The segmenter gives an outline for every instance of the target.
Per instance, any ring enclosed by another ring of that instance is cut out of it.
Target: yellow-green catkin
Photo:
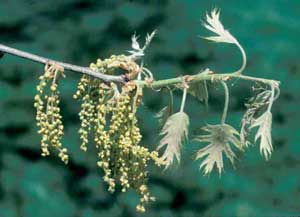
[[[74,99],[81,100],[81,110],[79,114],[79,116],[81,124],[79,131],[81,142],[80,149],[84,151],[87,151],[87,145],[89,141],[89,135],[90,135],[92,130],[93,130],[94,117],[96,110],[97,99],[96,98],[95,93],[98,89],[99,81],[86,75],[83,75],[78,85],[77,91],[76,92],[73,96]]]
[[[39,77],[40,82],[37,88],[37,93],[35,97],[35,101],[34,105],[37,111],[36,115],[37,125],[39,129],[38,133],[42,135],[41,146],[42,156],[46,156],[50,155],[49,147],[57,151],[58,151],[58,155],[65,164],[67,164],[69,159],[67,149],[62,146],[61,140],[64,133],[64,127],[62,121],[62,117],[60,113],[59,102],[59,93],[57,81],[60,76],[64,76],[63,72],[63,68],[55,64],[48,63],[45,67],[45,74]]]
[[[103,179],[109,186],[108,190],[111,192],[115,192],[115,180],[112,176],[111,163],[111,142],[110,137],[106,129],[106,123],[107,125],[106,118],[107,114],[111,111],[111,106],[105,102],[107,97],[110,93],[110,87],[104,84],[100,84],[99,93],[98,104],[96,108],[97,113],[96,113],[94,121],[95,128],[95,132],[94,139],[98,153],[98,159],[97,165],[104,170],[104,175]]]
[[[136,107],[139,103],[133,100],[139,100],[141,96],[136,96],[136,94],[142,94],[137,92],[137,86],[133,83],[129,83],[123,86],[122,91],[113,110],[109,134],[112,141],[113,157],[114,161],[113,165],[114,177],[118,178],[122,188],[122,192],[125,192],[130,187],[136,190],[141,195],[140,202],[136,207],[137,211],[144,212],[145,210],[145,204],[156,199],[150,195],[147,184],[148,176],[147,168],[149,160],[153,159],[159,165],[158,153],[155,151],[151,152],[146,148],[140,145],[141,136],[136,115]]]
[[[79,132],[81,136],[82,143],[81,147],[84,151],[88,142],[88,136],[92,133],[96,147],[98,156],[97,166],[104,170],[104,180],[108,185],[108,191],[114,192],[117,184],[121,184],[121,191],[126,192],[128,188],[133,188],[140,196],[140,202],[136,207],[137,211],[141,212],[145,212],[145,204],[155,199],[149,192],[147,184],[148,176],[147,167],[150,160],[154,161],[156,165],[161,166],[161,162],[156,151],[150,152],[149,149],[140,145],[141,136],[136,113],[137,109],[140,104],[142,96],[142,90],[133,81],[122,85],[120,94],[116,84],[112,83],[105,83],[96,79],[92,79],[84,75],[79,83],[77,91],[74,96],[75,99],[81,99],[81,109],[80,114],[81,126]],[[95,71],[99,71],[106,74],[113,74],[116,68],[120,68],[124,69],[128,72],[125,76],[135,76],[139,68],[134,62],[123,55],[118,56],[111,56],[109,59],[103,60],[98,59],[96,63],[91,63],[90,68]]]

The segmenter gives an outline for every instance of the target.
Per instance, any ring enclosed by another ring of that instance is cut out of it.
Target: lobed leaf
[[[133,50],[127,51],[132,55],[129,57],[136,59],[143,57],[145,55],[144,52],[149,45],[153,39],[156,33],[156,30],[154,30],[151,34],[147,34],[145,41],[145,43],[143,47],[141,47],[138,41],[138,36],[137,36],[134,34],[131,39],[132,43],[131,45],[132,49]]]
[[[212,10],[210,15],[208,14],[206,14],[206,23],[203,23],[203,26],[207,29],[217,34],[217,36],[205,37],[203,38],[216,42],[239,44],[235,37],[231,35],[229,31],[224,29],[223,25],[220,20],[219,17],[220,11],[217,9],[213,9],[215,10]]]
[[[180,161],[180,153],[183,142],[187,139],[188,135],[189,118],[187,114],[183,112],[177,112],[168,118],[163,128],[159,134],[163,137],[160,142],[157,149],[159,150],[163,148],[165,148],[165,150],[161,158],[165,163],[167,168],[174,163],[173,162],[173,161],[175,157],[179,163]]]
[[[254,120],[250,128],[250,129],[253,128],[258,127],[257,134],[256,132],[255,138],[255,142],[260,139],[260,152],[265,158],[267,160],[269,159],[273,150],[271,134],[272,122],[272,114],[271,112],[267,110],[266,112],[261,115],[261,116]]]
[[[240,136],[242,142],[246,147],[250,142],[246,140],[248,135],[253,128],[258,127],[258,130],[255,137],[255,143],[260,139],[260,152],[265,158],[267,160],[269,159],[273,150],[271,135],[272,121],[272,116],[271,109],[274,102],[278,97],[280,92],[279,87],[279,83],[275,81],[270,85],[271,89],[264,90],[251,99],[250,99],[248,104],[246,104],[247,110],[242,119],[241,124],[242,124]]]
[[[204,175],[210,174],[216,164],[216,166],[220,175],[223,170],[223,151],[228,159],[229,159],[232,164],[234,164],[234,160],[236,156],[232,150],[230,144],[234,145],[238,149],[242,150],[242,146],[240,140],[238,139],[239,133],[232,126],[225,124],[220,124],[218,125],[208,125],[202,128],[205,131],[209,133],[206,135],[201,135],[195,138],[196,141],[209,143],[210,144],[201,149],[197,153],[196,160],[201,158],[205,158],[200,165],[200,169],[204,168]]]

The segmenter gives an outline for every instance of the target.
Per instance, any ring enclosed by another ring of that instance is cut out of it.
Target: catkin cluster
[[[157,151],[151,152],[145,147],[139,145],[142,136],[141,136],[136,115],[136,110],[135,106],[138,106],[138,100],[141,96],[141,92],[137,92],[137,87],[132,82],[122,87],[122,92],[118,98],[115,106],[112,111],[112,115],[109,129],[110,141],[112,148],[111,153],[113,154],[114,164],[114,178],[119,180],[122,188],[122,192],[126,192],[127,189],[131,187],[135,189],[141,196],[139,205],[136,206],[137,210],[143,212],[145,209],[144,204],[155,199],[150,195],[147,185],[147,165],[149,160],[152,159],[159,164],[158,155]]]
[[[60,113],[59,102],[60,102],[59,98],[58,81],[59,76],[64,76],[64,70],[61,66],[51,63],[45,65],[45,73],[39,77],[40,82],[37,87],[37,93],[35,97],[35,101],[34,105],[37,111],[36,115],[37,125],[39,129],[38,133],[42,136],[41,144],[42,156],[46,156],[50,155],[49,147],[57,151],[58,151],[58,155],[65,164],[67,164],[69,158],[67,153],[67,149],[62,147],[61,139],[64,133],[63,134],[64,127],[62,121],[62,117]]]
[[[110,84],[104,83],[98,80],[83,76],[79,82],[78,89],[74,97],[81,100],[81,111],[79,115],[81,122],[81,127],[79,131],[82,140],[81,149],[86,150],[89,136],[92,135],[97,149],[98,159],[97,165],[104,171],[104,180],[108,185],[108,191],[115,192],[116,184],[120,184],[122,192],[126,192],[127,188],[134,188],[140,195],[140,203],[136,206],[137,210],[141,212],[146,211],[144,206],[147,202],[155,200],[150,194],[147,185],[147,168],[149,160],[153,160],[157,165],[161,165],[161,162],[156,151],[151,152],[146,148],[140,145],[141,136],[136,115],[136,110],[140,103],[142,95],[142,91],[137,85],[132,82],[123,85],[120,92],[115,84],[111,83]],[[131,63],[123,56],[113,56],[108,60],[98,60],[96,64],[91,64],[91,68],[96,71],[112,74],[114,67],[129,66],[131,75],[136,72],[134,70],[135,65]]]
[[[81,124],[79,132],[81,141],[81,144],[80,149],[84,151],[87,151],[87,145],[89,141],[89,137],[96,114],[96,106],[97,102],[96,99],[93,94],[95,94],[98,87],[99,83],[96,79],[93,79],[85,75],[83,75],[78,85],[78,87],[77,91],[72,98],[77,99],[81,99],[82,103],[81,104],[81,110],[79,114],[79,116]]]

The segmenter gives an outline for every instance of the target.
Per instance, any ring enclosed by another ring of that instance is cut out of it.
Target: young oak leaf
[[[134,50],[140,50],[141,49],[138,40],[137,42],[138,38],[135,34],[134,34],[131,39],[132,39],[132,45],[131,45]]]
[[[205,80],[201,82],[197,82],[189,84],[188,93],[193,96],[198,100],[205,103],[206,106],[208,106],[208,99],[209,97],[208,92],[207,83]],[[212,72],[208,69],[206,69],[198,74],[200,74],[206,75]]]
[[[229,31],[225,29],[219,18],[220,12],[218,9],[213,9],[210,15],[206,13],[206,22],[203,22],[203,26],[217,35],[217,36],[204,37],[204,39],[220,43],[227,43],[234,44],[238,47],[241,52],[243,60],[242,67],[241,65],[240,69],[232,73],[240,74],[244,70],[246,66],[247,60],[246,54],[243,48],[238,41],[233,35],[231,35]]]
[[[223,151],[232,164],[234,164],[234,160],[236,156],[232,150],[230,144],[234,145],[238,149],[242,150],[241,144],[238,138],[239,133],[232,126],[225,124],[219,124],[217,125],[208,125],[202,128],[203,130],[208,132],[208,134],[199,136],[195,138],[196,141],[209,143],[210,144],[201,149],[197,153],[196,160],[202,158],[206,157],[200,165],[201,170],[204,166],[204,175],[210,174],[216,164],[216,166],[220,175],[223,170]]]
[[[211,15],[207,14],[206,15],[206,24],[204,21],[203,25],[205,28],[213,32],[219,36],[204,37],[205,39],[217,42],[230,43],[234,44],[238,44],[238,42],[234,36],[232,36],[228,30],[224,29],[224,27],[219,18],[220,12],[218,9],[214,9],[211,11]]]
[[[184,141],[187,139],[188,135],[189,118],[187,114],[183,112],[177,112],[168,118],[160,133],[163,137],[160,142],[157,149],[159,150],[165,147],[165,150],[161,158],[165,163],[165,167],[166,169],[173,164],[174,157],[176,158],[179,163],[180,161],[180,155],[181,147]]]
[[[272,114],[271,112],[267,110],[266,112],[261,115],[261,116],[254,120],[250,128],[258,127],[257,133],[256,133],[255,137],[255,141],[256,143],[259,138],[260,140],[260,152],[265,158],[267,160],[269,159],[273,150],[271,134],[272,122]]]
[[[169,105],[168,105],[164,107],[155,115],[155,118],[157,118],[159,123],[160,127],[164,125],[169,117],[171,116],[173,112],[173,108]]]
[[[255,143],[260,139],[260,153],[264,156],[266,160],[270,159],[271,154],[273,150],[271,134],[272,122],[272,116],[271,109],[274,102],[278,97],[280,93],[279,83],[274,81],[274,82],[270,84],[271,90],[265,90],[257,95],[251,102],[248,107],[247,111],[244,116],[242,120],[241,139],[244,142],[249,143],[246,138],[252,128],[258,127],[255,137]],[[256,113],[260,113],[261,115],[257,118],[254,117]],[[268,108],[261,114],[260,110],[265,108],[266,107]]]
[[[272,94],[273,93],[269,90],[265,90],[251,98],[249,100],[245,105],[247,109],[241,121],[240,139],[242,143],[245,147],[248,147],[251,143],[248,139],[247,137],[249,136],[251,128],[250,128],[257,115],[258,114],[268,106],[270,102],[270,98]]]
[[[190,84],[189,91],[189,93],[197,99],[197,100],[202,101],[204,101],[206,105],[208,101],[208,95],[207,82],[205,81],[200,81],[202,82],[198,82]]]
[[[130,57],[134,59],[138,59],[144,56],[145,55],[144,53],[146,49],[149,45],[153,39],[156,33],[156,30],[154,30],[151,34],[147,34],[145,41],[145,43],[143,47],[141,47],[138,41],[138,36],[137,36],[134,34],[131,39],[132,41],[132,42],[131,46],[133,50],[128,51],[131,55]]]

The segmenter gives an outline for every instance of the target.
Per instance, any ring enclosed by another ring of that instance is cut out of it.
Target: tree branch
[[[147,81],[135,80],[136,83],[143,86],[158,89],[163,87],[170,86],[182,83],[184,81],[188,83],[192,83],[201,81],[206,80],[226,81],[226,80],[234,78],[264,83],[270,85],[277,81],[269,79],[266,79],[248,76],[243,75],[235,73],[215,73],[210,70],[210,73],[190,75],[182,76],[174,78],[167,79],[154,81],[151,82]],[[126,81],[125,76],[119,76],[107,75],[98,71],[94,71],[87,67],[83,67],[62,62],[53,60],[36,55],[16,49],[0,44],[0,53],[6,53],[36,62],[44,64],[51,62],[55,63],[65,68],[64,69],[89,75],[98,78],[107,82],[112,82],[125,83]]]
[[[55,63],[61,66],[66,70],[70,70],[71,71],[89,75],[100,79],[109,82],[125,82],[124,78],[121,76],[119,76],[107,75],[100,72],[94,71],[87,67],[83,67],[66,63],[58,61],[53,60],[36,55],[16,49],[0,44],[0,52],[10,54],[16,56],[36,62],[44,64],[51,62]]]

